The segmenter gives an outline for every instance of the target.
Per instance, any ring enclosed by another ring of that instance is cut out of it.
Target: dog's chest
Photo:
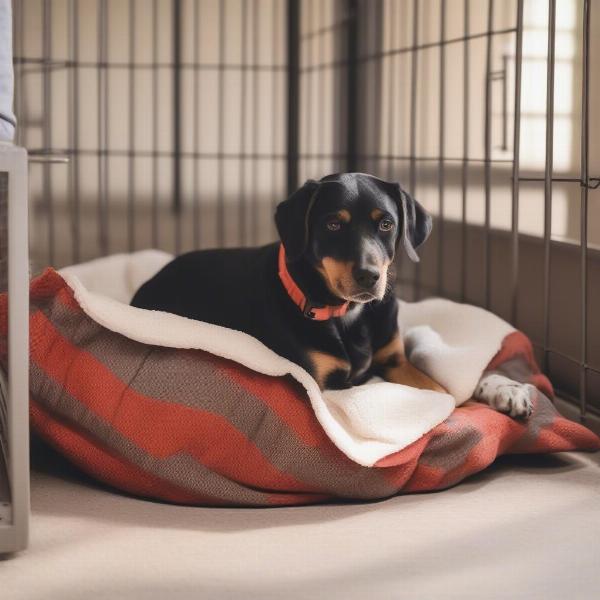
[[[361,381],[366,372],[369,370],[372,360],[372,353],[371,336],[367,323],[361,317],[362,306],[359,306],[354,309],[355,313],[350,312],[344,318],[339,329],[340,338],[346,355],[350,364],[350,372],[348,376],[349,381],[354,384]]]

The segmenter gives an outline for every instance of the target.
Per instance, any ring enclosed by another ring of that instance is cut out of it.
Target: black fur
[[[242,331],[254,336],[277,353],[295,362],[314,374],[316,367],[311,352],[316,351],[346,361],[349,367],[331,370],[321,385],[328,388],[343,388],[363,382],[389,365],[372,365],[374,352],[387,344],[397,331],[397,305],[389,282],[384,297],[363,303],[350,302],[348,315],[323,321],[308,319],[288,296],[279,278],[277,262],[279,242],[258,248],[194,251],[176,258],[139,289],[131,304],[141,308],[165,311]],[[275,218],[277,227],[288,258],[288,269],[293,278],[313,304],[340,305],[345,301],[326,279],[321,271],[325,260],[335,260],[340,265],[347,265],[354,279],[346,285],[349,295],[362,302],[370,292],[357,283],[362,272],[391,262],[401,239],[411,258],[416,258],[415,250],[429,235],[432,221],[422,207],[402,190],[398,184],[385,182],[370,175],[353,173],[327,176],[319,181],[310,181],[278,206]],[[341,211],[350,216],[349,223],[342,222],[337,231],[329,229]]]

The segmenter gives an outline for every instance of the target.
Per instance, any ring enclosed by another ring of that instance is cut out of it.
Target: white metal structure
[[[28,240],[27,207],[28,203],[27,166],[27,151],[8,143],[0,143],[0,200],[6,219],[0,226],[7,237],[7,253],[3,267],[7,272],[9,306],[8,327],[8,369],[6,373],[0,368],[1,389],[0,401],[0,553],[14,552],[25,548],[28,540],[29,498],[29,442],[28,419],[28,271]],[[2,485],[2,479],[7,479],[7,485]]]

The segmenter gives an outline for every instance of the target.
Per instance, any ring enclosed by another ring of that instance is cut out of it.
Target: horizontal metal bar
[[[303,34],[299,37],[301,41],[306,41],[318,36],[323,35],[327,33],[333,32],[344,27],[349,23],[350,17],[346,17],[341,20],[334,23]]]
[[[579,183],[582,187],[586,187],[589,189],[596,189],[600,187],[600,178],[588,178],[587,182],[579,178],[575,177],[552,177],[550,181],[560,182],[564,182]],[[544,182],[546,178],[542,177],[518,177],[519,181],[535,181]]]
[[[18,65],[22,64],[39,66],[44,69],[51,68],[71,68],[76,67],[80,68],[107,69],[126,69],[130,70],[145,69],[149,70],[162,69],[172,69],[177,68],[193,70],[237,70],[260,71],[285,71],[288,67],[284,64],[279,64],[225,63],[221,65],[217,63],[182,63],[180,66],[170,62],[163,62],[155,64],[149,63],[139,63],[100,61],[76,61],[70,60],[60,61],[40,59],[23,58],[15,57],[12,64]],[[35,72],[36,70],[30,69],[23,72],[28,73]]]
[[[286,159],[288,155],[281,153],[259,153],[197,152],[183,152],[181,157],[207,159],[238,159],[242,160],[249,159]],[[98,154],[114,156],[132,156],[132,150],[114,150],[56,149],[51,152],[63,155],[79,155],[98,156]],[[440,157],[424,157],[420,156],[412,157],[405,155],[365,154],[357,154],[357,159],[378,160],[395,160],[425,162],[439,162]],[[315,153],[307,152],[298,154],[299,159],[328,159],[341,160],[346,158],[346,153]],[[141,158],[158,156],[167,158],[173,156],[173,152],[161,151],[136,150],[133,155]],[[494,159],[489,162],[496,164],[512,164],[512,160],[504,159]],[[464,162],[465,159],[457,157],[444,157],[444,162]],[[465,161],[472,163],[485,163],[483,158],[472,158]],[[29,151],[41,154],[49,152],[42,149]]]
[[[484,32],[455,38],[450,38],[445,40],[419,44],[414,44],[409,46],[372,53],[357,57],[357,63],[366,62],[400,54],[408,53],[437,48],[443,45],[447,46],[449,45],[466,42],[470,40],[479,39],[493,36],[514,33],[518,30],[514,27]],[[331,68],[342,67],[346,66],[348,62],[347,58],[333,61],[311,65],[301,68],[302,72]]]
[[[28,159],[28,163],[49,164],[65,164],[70,162],[70,157],[66,155],[59,155],[29,154]]]
[[[600,367],[595,367],[587,363],[583,363],[579,358],[576,358],[557,349],[551,347],[547,347],[546,352],[560,357],[561,358],[573,363],[586,370],[600,375]],[[542,350],[544,349],[543,343],[532,340],[532,345]]]

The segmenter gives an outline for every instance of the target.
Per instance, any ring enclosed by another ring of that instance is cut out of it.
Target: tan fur
[[[445,393],[445,389],[428,376],[416,368],[406,359],[403,342],[398,334],[391,341],[381,348],[374,354],[373,363],[376,364],[384,365],[393,359],[393,364],[389,366],[384,366],[383,373],[384,379],[393,383],[398,383],[421,389],[427,389]]]
[[[398,364],[406,360],[405,357],[403,341],[399,335],[395,335],[388,343],[376,351],[373,358],[373,362],[377,364],[382,364],[386,362],[392,357],[396,357]]]
[[[332,373],[339,370],[350,371],[350,364],[346,361],[338,357],[319,351],[309,351],[308,354],[313,367],[313,376],[321,389],[324,389],[327,378]]]
[[[352,269],[353,263],[342,262],[326,256],[322,261],[321,266],[317,269],[324,277],[328,287],[333,294],[339,296],[341,291],[352,286],[353,279],[352,276]]]
[[[376,209],[373,210],[370,215],[373,220],[375,221],[379,221],[383,215],[385,213],[381,210],[376,208]]]

